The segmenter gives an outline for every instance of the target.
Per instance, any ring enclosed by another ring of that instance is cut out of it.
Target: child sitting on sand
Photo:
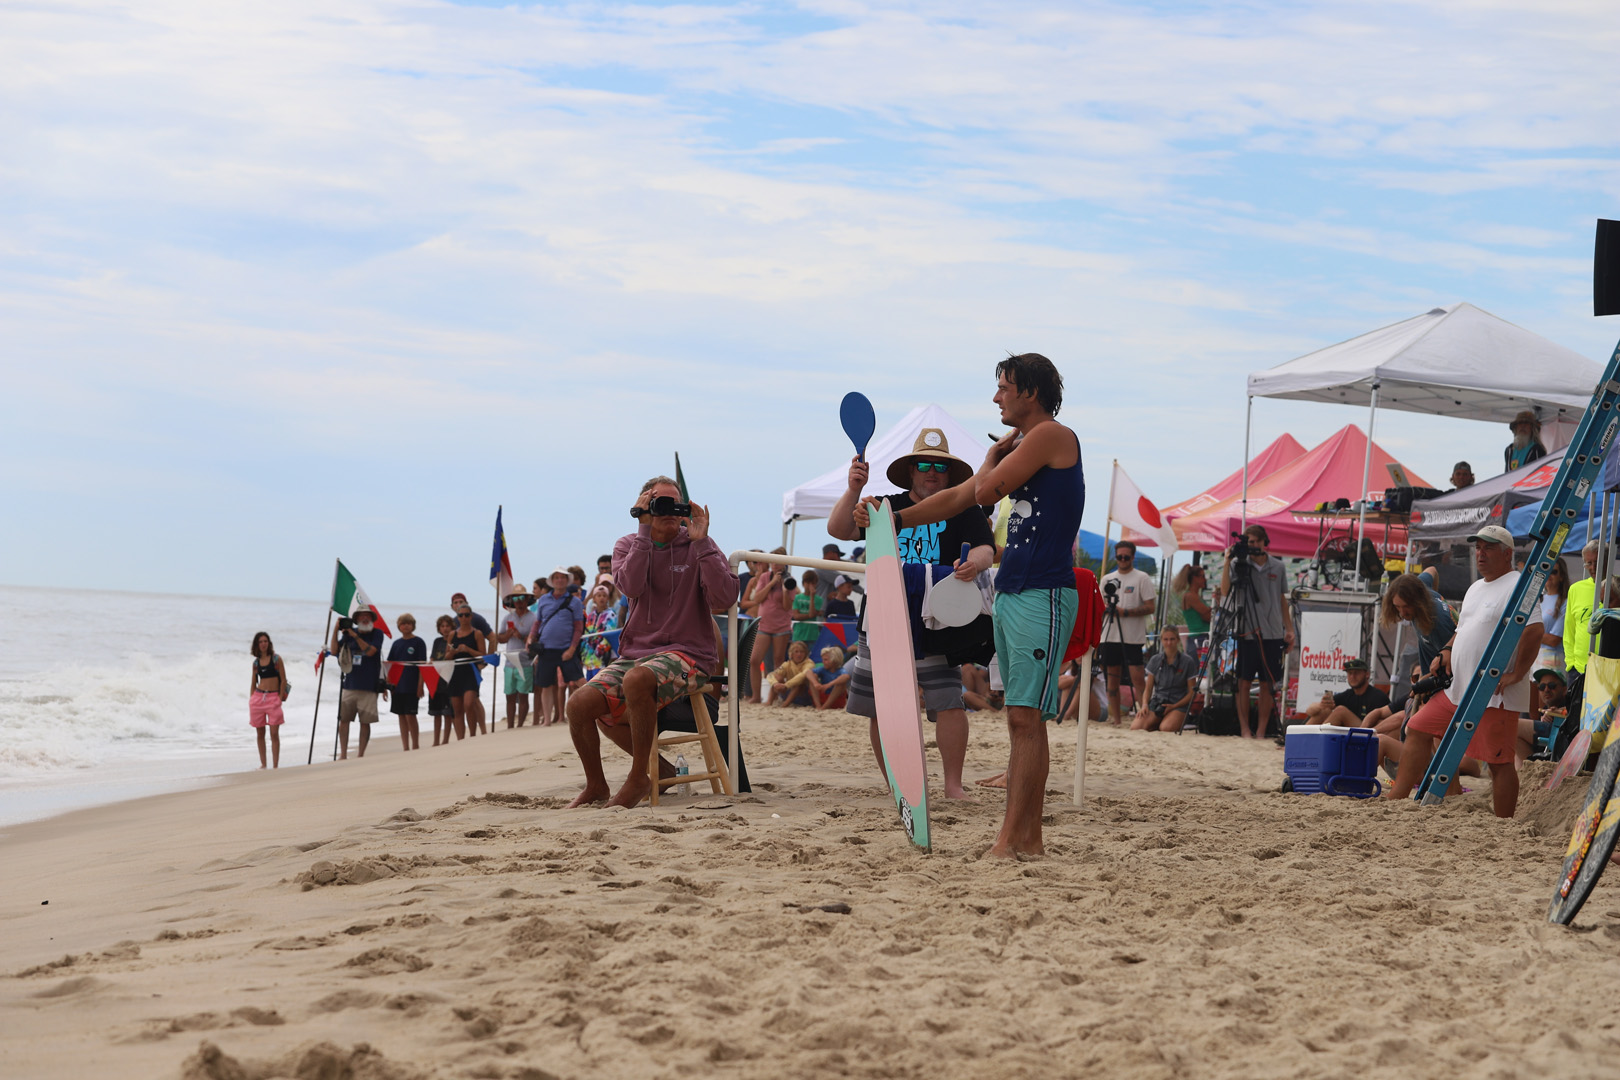
[[[807,682],[811,699],[816,710],[821,711],[842,707],[846,699],[850,674],[844,666],[844,652],[836,646],[828,646],[821,651],[821,662],[813,667]]]
[[[793,641],[789,648],[787,659],[768,676],[764,704],[769,705],[779,702],[784,705],[811,704],[807,684],[813,665],[810,659],[808,645],[802,641]]]

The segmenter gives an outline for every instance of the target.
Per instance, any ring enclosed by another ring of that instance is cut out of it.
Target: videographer
[[[1481,579],[1468,588],[1453,639],[1433,662],[1431,674],[1441,676],[1439,691],[1411,716],[1395,781],[1384,793],[1384,798],[1406,799],[1427,770],[1437,741],[1445,734],[1475,672],[1480,668],[1491,638],[1513,594],[1520,574],[1513,569],[1513,539],[1505,528],[1488,525],[1467,539],[1474,544]],[[1514,757],[1519,715],[1530,707],[1530,686],[1526,681],[1543,638],[1540,610],[1536,605],[1522,631],[1510,665],[1500,678],[1467,750],[1467,755],[1490,765],[1494,811],[1498,817],[1513,817],[1519,790],[1519,780]],[[1461,676],[1462,682],[1449,681],[1451,676]],[[1422,692],[1422,685],[1414,685],[1414,693]]]
[[[1269,557],[1269,535],[1262,525],[1249,525],[1230,550],[1222,569],[1220,592],[1224,604],[1242,615],[1242,632],[1239,639],[1235,701],[1242,737],[1265,738],[1275,695],[1275,682],[1281,676],[1284,653],[1293,646],[1294,636],[1286,588],[1286,573],[1281,560]],[[1261,680],[1258,721],[1254,730],[1250,729],[1250,688],[1255,678]]]
[[[1133,542],[1121,540],[1115,547],[1116,568],[1103,576],[1100,586],[1105,602],[1104,624],[1099,649],[1099,660],[1105,673],[1109,723],[1119,725],[1122,721],[1119,687],[1120,674],[1127,669],[1133,690],[1133,707],[1139,711],[1147,705],[1144,653],[1148,617],[1156,611],[1156,590],[1152,577],[1134,566],[1136,547]]]
[[[658,475],[645,483],[631,511],[640,527],[614,544],[612,563],[614,581],[629,601],[628,616],[620,635],[619,656],[568,699],[566,709],[572,738],[586,774],[586,785],[571,807],[609,800],[610,805],[635,806],[650,793],[649,764],[652,758],[657,709],[703,685],[719,667],[718,636],[711,613],[726,610],[738,596],[739,583],[720,547],[708,536],[709,514],[706,507],[680,502],[679,488],[670,478]],[[610,800],[600,754],[600,730],[631,755],[629,776]]]
[[[340,758],[347,759],[350,722],[358,718],[361,724],[357,755],[362,758],[368,744],[372,725],[378,718],[378,693],[386,693],[386,685],[380,677],[381,647],[384,641],[384,631],[375,626],[372,612],[362,610],[352,620],[339,618],[330,645],[330,651],[339,656],[341,665],[344,650],[349,653],[349,666],[342,676],[338,719]]]

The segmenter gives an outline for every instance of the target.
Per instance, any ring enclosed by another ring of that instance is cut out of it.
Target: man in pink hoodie
[[[611,557],[614,581],[628,601],[628,615],[620,637],[619,658],[599,671],[584,687],[569,698],[566,709],[572,737],[586,773],[586,785],[571,807],[606,801],[611,805],[635,806],[651,792],[649,773],[657,710],[703,684],[720,666],[713,612],[726,610],[738,595],[739,583],[720,547],[708,536],[709,516],[706,507],[692,505],[689,518],[648,514],[653,498],[666,496],[679,502],[679,489],[671,479],[661,476],[646,481],[632,512],[641,521],[637,531],[617,540]],[[599,728],[632,757],[629,777],[611,799],[601,760]]]

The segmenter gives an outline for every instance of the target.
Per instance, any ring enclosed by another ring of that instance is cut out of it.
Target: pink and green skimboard
[[[921,849],[930,850],[925,749],[908,605],[892,517],[887,499],[873,507],[866,535],[866,591],[865,627],[871,662],[878,729],[888,782],[909,839]]]

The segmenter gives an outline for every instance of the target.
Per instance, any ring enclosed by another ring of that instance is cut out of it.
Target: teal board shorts
[[[533,693],[534,688],[534,667],[523,653],[506,653],[504,672],[504,693],[514,695]]]
[[[994,632],[997,660],[1005,690],[1005,705],[1038,709],[1045,720],[1056,719],[1059,709],[1058,676],[1078,612],[1078,593],[1073,589],[1034,589],[1016,593],[997,593],[994,605]]]

